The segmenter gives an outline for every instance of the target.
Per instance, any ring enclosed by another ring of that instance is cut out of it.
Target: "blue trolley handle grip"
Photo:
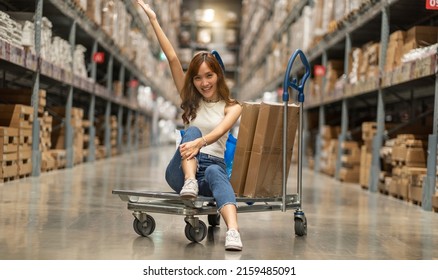
[[[305,83],[310,75],[310,66],[308,61],[305,55],[301,49],[297,49],[294,53],[289,60],[284,79],[283,88],[283,101],[289,101],[289,97],[288,88],[291,87],[298,91],[298,102],[303,103],[304,101],[304,87]],[[290,72],[294,63],[296,58],[299,55],[302,62],[305,68],[305,73],[299,85],[298,84],[296,78],[291,81],[289,80]]]
[[[212,50],[211,53],[213,55],[214,55],[221,67],[223,71],[224,73],[225,71],[225,67],[221,57],[219,54],[216,50]]]

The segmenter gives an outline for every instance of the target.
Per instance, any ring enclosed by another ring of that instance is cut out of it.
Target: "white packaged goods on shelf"
[[[70,43],[60,37],[56,36],[53,37],[53,42],[51,45],[51,56],[47,58],[48,61],[59,67],[64,69],[69,70],[70,64],[72,60],[71,56],[71,52]]]
[[[358,82],[359,78],[359,68],[361,60],[362,54],[362,50],[359,48],[355,48],[352,52],[352,56],[351,58],[352,60],[350,73],[348,75],[350,85],[351,84],[355,84]]]
[[[21,44],[26,47],[31,47],[31,52],[34,53],[34,38],[35,36],[34,23],[33,23],[29,21],[25,21],[23,25],[22,34],[22,39]]]
[[[16,47],[21,48],[21,38],[22,34],[21,29],[22,29],[21,24],[17,22],[4,12],[0,11],[0,38]]]
[[[403,55],[401,59],[403,63],[414,61],[424,58],[429,57],[436,54],[436,51],[438,47],[438,43],[430,46],[421,48],[414,49]]]
[[[45,17],[42,18],[41,35],[41,48],[40,53],[41,51],[41,57],[44,59],[49,59],[52,55],[52,41],[51,43],[52,37],[52,24],[50,20],[49,20]]]
[[[87,72],[85,64],[85,55],[86,49],[84,46],[80,45],[76,45],[76,47],[74,53],[74,74],[85,78],[87,77]]]

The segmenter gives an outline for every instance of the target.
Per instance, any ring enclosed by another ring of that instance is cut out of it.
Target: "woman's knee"
[[[187,128],[184,133],[184,137],[183,135],[182,140],[184,142],[191,141],[198,138],[202,136],[202,133],[198,127],[190,126],[192,127]]]
[[[217,165],[211,165],[206,168],[205,173],[205,177],[207,181],[208,181],[210,185],[219,183],[221,186],[225,185],[230,182],[229,181],[228,177],[225,171],[221,166]]]

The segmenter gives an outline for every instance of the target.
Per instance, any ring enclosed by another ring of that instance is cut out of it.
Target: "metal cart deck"
[[[304,54],[301,50],[296,50],[289,60],[284,79],[283,90],[284,115],[283,120],[283,160],[282,197],[257,198],[237,197],[236,199],[238,204],[237,213],[273,211],[280,211],[284,212],[290,209],[295,209],[294,215],[295,231],[295,235],[302,236],[307,234],[307,220],[302,209],[302,146],[304,87],[306,81],[310,74],[310,66]],[[207,227],[205,223],[196,216],[208,215],[208,222],[210,226],[217,226],[220,222],[220,216],[217,212],[217,208],[213,197],[198,196],[195,200],[187,200],[181,199],[179,195],[174,192],[161,192],[126,190],[118,190],[113,190],[112,193],[119,196],[122,201],[127,202],[128,210],[132,211],[134,216],[133,227],[136,233],[142,236],[148,236],[154,232],[156,224],[155,219],[147,213],[157,213],[179,215],[185,216],[186,227],[185,228],[185,234],[188,239],[193,242],[200,242],[207,236]],[[300,105],[299,112],[298,142],[297,179],[297,193],[293,194],[287,194],[286,189],[287,175],[286,168],[287,156],[286,152],[287,136],[287,112],[289,100],[289,89],[291,88],[298,91],[298,101]],[[298,55],[306,71],[298,84],[296,79],[291,80],[290,77],[292,67]]]

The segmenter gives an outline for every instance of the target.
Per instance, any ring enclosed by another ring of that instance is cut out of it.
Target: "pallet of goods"
[[[16,176],[21,177],[28,176],[31,174],[32,168],[31,158],[32,154],[32,136],[33,114],[33,107],[23,105],[19,104],[0,104],[0,125],[2,126],[14,128],[18,129],[18,144],[16,152],[17,154],[17,162],[18,168]]]
[[[71,124],[73,132],[73,163],[78,164],[83,162],[84,133],[84,129],[82,123],[83,118],[84,114],[83,109],[72,107],[71,110]],[[52,131],[51,140],[52,138],[52,144],[55,150],[65,150],[65,135],[66,133],[64,123],[66,115],[66,107],[54,107],[50,109],[58,117],[54,119],[54,125],[61,128],[54,131]],[[59,167],[57,168],[61,168],[65,166]]]
[[[388,191],[390,195],[405,200],[409,201],[413,199],[416,201],[420,200],[418,189],[410,189],[410,180],[417,181],[417,180],[413,178],[422,177],[423,172],[426,170],[427,148],[427,142],[424,137],[424,136],[412,134],[399,134],[395,139],[393,148],[392,149],[392,182]],[[414,184],[414,186],[418,187],[418,184]]]
[[[341,161],[342,165],[339,174],[339,178],[341,181],[355,183],[359,182],[360,169],[361,151],[358,142],[354,141],[344,141],[341,145],[342,152]]]
[[[40,140],[41,162],[41,171],[44,172],[51,171],[56,168],[55,163],[56,165],[55,159],[51,156],[50,152],[51,146],[52,148],[51,136],[53,125],[53,118],[46,110],[40,118],[39,116],[40,130]]]
[[[321,136],[321,153],[320,166],[321,172],[330,176],[334,176],[336,167],[336,162],[338,147],[338,140],[337,138],[340,132],[340,126],[330,126],[326,125],[321,128],[320,134]]]
[[[18,163],[17,165],[18,157],[18,129],[9,127],[0,127],[0,182],[5,182],[16,178],[18,174]]]

